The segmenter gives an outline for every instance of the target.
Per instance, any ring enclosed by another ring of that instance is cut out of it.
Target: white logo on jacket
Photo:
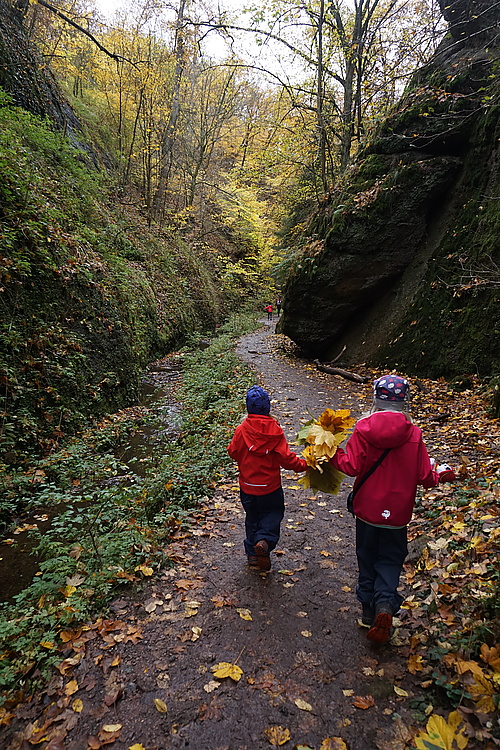
[[[388,519],[390,517],[391,513],[389,510],[384,510],[381,515],[382,515],[383,518]]]

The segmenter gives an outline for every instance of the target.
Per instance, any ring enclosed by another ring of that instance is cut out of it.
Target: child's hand
[[[443,464],[436,467],[435,469],[439,476],[439,482],[441,483],[454,481],[456,478],[456,474],[450,466],[446,464]]]

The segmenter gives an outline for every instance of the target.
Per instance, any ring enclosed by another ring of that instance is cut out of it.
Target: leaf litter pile
[[[354,593],[356,574],[351,518],[345,511],[345,484],[337,497],[302,487],[294,474],[283,473],[287,506],[279,548],[273,554],[273,571],[268,575],[247,570],[241,548],[243,520],[236,482],[221,482],[212,501],[203,501],[165,548],[167,567],[140,591],[124,594],[113,602],[111,615],[79,629],[59,633],[61,662],[49,686],[29,698],[0,708],[0,745],[11,750],[95,750],[108,746],[122,750],[154,750],[189,746],[204,750],[246,750],[269,747],[299,750],[422,750],[493,749],[498,746],[498,705],[500,689],[500,639],[498,630],[499,458],[499,424],[488,417],[478,387],[458,394],[444,382],[424,381],[413,388],[413,415],[423,432],[430,455],[459,469],[459,481],[421,493],[410,529],[411,551],[405,570],[405,603],[389,645],[374,650],[356,623],[359,612]],[[352,385],[318,372],[309,363],[289,361],[274,336],[274,352],[263,335],[249,338],[248,348],[269,355],[254,361],[273,397],[273,410],[292,443],[298,429],[327,407],[350,409],[354,415],[370,406],[371,386]],[[358,369],[372,379],[382,373]]]

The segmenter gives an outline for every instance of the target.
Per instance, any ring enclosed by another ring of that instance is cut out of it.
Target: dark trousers
[[[245,526],[246,536],[244,543],[246,555],[255,555],[254,545],[261,540],[266,540],[270,551],[274,549],[278,542],[280,534],[280,525],[284,515],[284,495],[282,487],[270,493],[260,496],[247,494],[240,489],[240,497],[245,513]]]
[[[383,602],[389,605],[395,614],[404,599],[397,591],[403,564],[408,552],[407,543],[407,527],[396,529],[372,526],[356,518],[356,550],[359,574],[356,591],[359,601],[370,606],[375,610],[377,605]]]

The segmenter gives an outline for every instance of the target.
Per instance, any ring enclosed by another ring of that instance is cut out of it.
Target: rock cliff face
[[[500,372],[500,317],[498,301],[500,285],[500,85],[499,58],[500,33],[498,4],[488,0],[443,2],[443,10],[451,28],[431,61],[414,76],[399,104],[362,151],[351,168],[309,221],[307,234],[285,286],[282,330],[308,354],[328,360],[346,344],[345,362],[370,362],[437,377],[476,373],[484,375]]]

